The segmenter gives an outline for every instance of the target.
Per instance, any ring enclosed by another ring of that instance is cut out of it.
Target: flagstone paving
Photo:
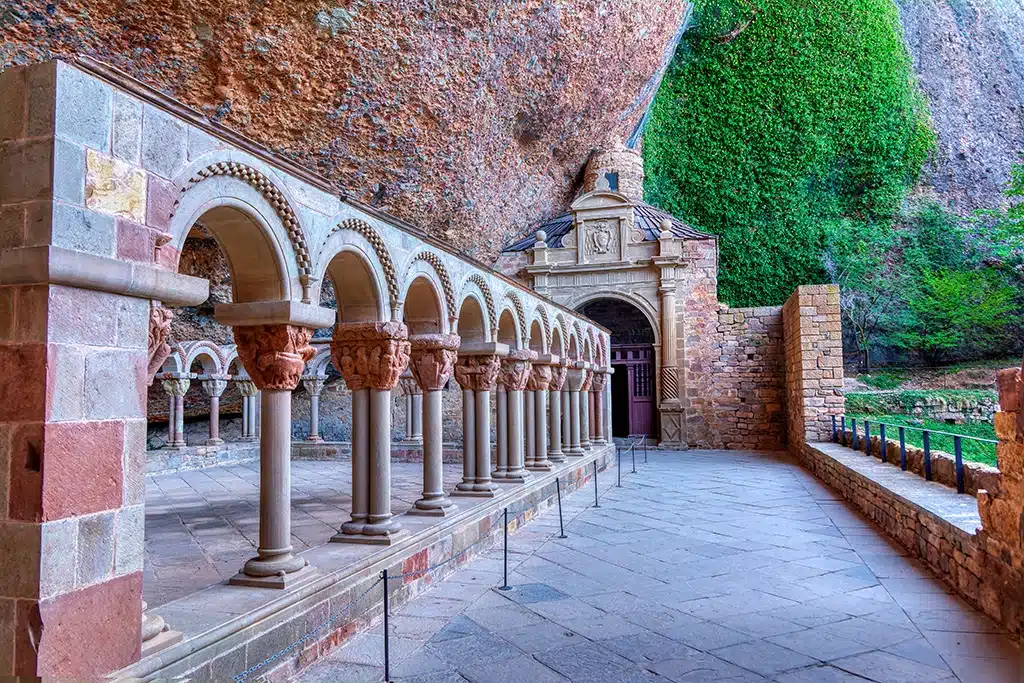
[[[622,489],[614,486],[615,470],[602,476],[600,508],[594,508],[591,491],[581,490],[565,500],[566,539],[559,539],[557,511],[551,510],[510,537],[510,592],[501,592],[501,547],[493,549],[396,611],[391,620],[391,678],[396,683],[657,683],[750,683],[768,681],[783,683],[1016,683],[1020,655],[1015,643],[987,618],[956,597],[842,501],[784,455],[731,452],[654,452],[636,475],[624,472]],[[383,631],[380,623],[305,671],[302,683],[359,683],[383,680]]]

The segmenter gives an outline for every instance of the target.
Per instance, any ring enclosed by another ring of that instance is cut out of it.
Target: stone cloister
[[[612,386],[619,374],[612,330],[579,312],[599,298],[630,303],[650,322],[656,375],[645,379],[662,446],[782,450],[843,493],[858,479],[830,441],[833,417],[843,413],[839,295],[835,286],[800,286],[783,308],[731,309],[717,301],[717,242],[640,203],[635,152],[596,155],[561,232],[537,231],[497,265],[525,283],[456,252],[416,227],[346,195],[324,179],[107,66],[83,59],[13,68],[0,73],[0,547],[0,676],[130,680],[229,680],[258,665],[282,681],[345,642],[380,613],[379,574],[386,568],[401,580],[385,587],[394,604],[402,604],[575,490],[593,487],[614,462]],[[1021,561],[1009,519],[1020,512],[1019,481],[1006,474],[1005,490],[992,490],[982,509],[1013,561],[960,528],[958,566],[985,561],[1001,571],[999,585],[975,581],[973,599],[1010,630],[1019,611],[1001,607]],[[234,341],[170,338],[177,310],[208,301],[210,282],[180,271],[189,238],[198,225],[215,239],[230,274],[230,301],[216,304],[212,316]],[[221,579],[186,579],[147,610],[163,570],[174,570],[182,537],[225,545],[240,558]],[[218,467],[223,449],[250,449],[250,461],[231,471]],[[222,402],[237,395],[239,417],[222,424]],[[187,421],[190,400],[202,402],[208,425]],[[909,547],[936,525],[923,516]],[[211,495],[198,495],[199,471],[212,483]],[[345,424],[327,438],[322,419]],[[146,473],[177,471],[182,477],[162,480]],[[149,417],[158,406],[167,417],[151,427]],[[332,396],[344,388],[344,415]],[[300,513],[318,520],[298,530]],[[461,461],[445,462],[446,442]],[[869,488],[872,502],[890,495]],[[147,448],[155,432],[162,447]]]

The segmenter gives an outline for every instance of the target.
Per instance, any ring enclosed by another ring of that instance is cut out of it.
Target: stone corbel
[[[394,390],[401,376],[409,365],[411,348],[406,325],[396,321],[383,322],[340,324],[336,325],[331,345],[331,359],[351,391],[357,391],[367,388],[382,390]]]
[[[155,376],[171,353],[171,348],[167,341],[170,333],[173,316],[172,311],[156,303],[151,303],[149,323],[148,342],[148,370],[149,384],[152,385]]]
[[[461,339],[457,334],[425,334],[410,336],[411,354],[410,370],[422,391],[434,391],[441,390],[452,376]]]
[[[315,351],[309,343],[312,336],[312,328],[291,325],[270,324],[234,327],[234,334],[239,357],[248,375],[260,390],[294,390],[297,386],[307,362],[315,356]]]

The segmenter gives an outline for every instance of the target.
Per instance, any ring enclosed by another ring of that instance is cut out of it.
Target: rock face
[[[1024,149],[1024,0],[897,0],[906,41],[922,86],[930,101],[934,125],[939,139],[939,150],[926,178],[946,204],[961,214],[980,208],[995,206],[1006,199],[1002,196],[1011,163],[1024,161],[1019,155]]]
[[[0,0],[0,67],[77,54],[89,55],[118,67],[270,147],[316,169],[355,194],[483,258],[494,253],[508,237],[564,208],[591,148],[627,139],[640,121],[672,53],[689,3],[682,0],[456,0],[442,4],[429,0],[351,0],[347,3],[226,0],[163,3],[131,0],[70,0],[56,4],[33,0]]]

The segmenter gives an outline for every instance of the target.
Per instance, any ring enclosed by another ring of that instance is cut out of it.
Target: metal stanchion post
[[[560,480],[556,476],[556,490],[558,506],[560,529],[560,534],[559,538],[564,539],[567,537],[564,531],[563,515],[560,491]]]
[[[503,586],[499,589],[505,591],[512,590],[508,583],[508,511],[507,506],[504,508],[503,543],[503,552],[504,558],[503,565],[504,569]]]
[[[597,479],[598,473],[598,466],[595,458],[594,465],[594,485],[595,503],[594,508],[599,508],[600,507],[598,499],[598,483]]]
[[[384,679],[385,683],[391,683],[390,674],[389,641],[389,595],[388,570],[384,569],[382,572],[384,591],[384,598],[383,602],[384,614]]]
[[[636,474],[636,470],[635,447],[635,443],[633,443],[631,447],[632,467],[632,473]]]
[[[621,448],[617,447],[616,449],[617,461],[617,487],[621,487]]]

